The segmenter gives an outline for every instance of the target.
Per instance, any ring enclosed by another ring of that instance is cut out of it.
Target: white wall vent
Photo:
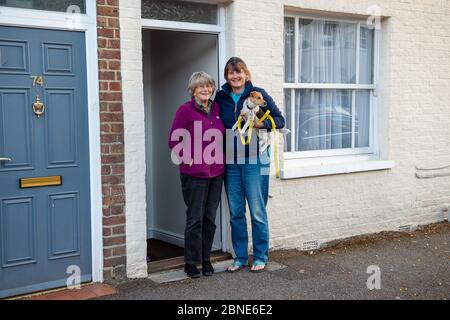
[[[412,226],[410,225],[405,225],[401,226],[397,229],[401,232],[412,232],[413,230]]]
[[[320,246],[319,245],[319,241],[315,240],[316,241],[311,241],[303,242],[302,247],[302,251],[305,251],[318,250]]]

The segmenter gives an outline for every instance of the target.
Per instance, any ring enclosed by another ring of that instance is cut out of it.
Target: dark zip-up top
[[[223,144],[222,140],[225,130],[224,126],[219,116],[219,105],[214,102],[210,104],[209,112],[206,112],[203,106],[199,104],[193,99],[180,106],[177,111],[169,134],[168,143],[169,148],[173,149],[181,143],[185,148],[183,150],[191,149],[191,154],[183,155],[184,161],[179,166],[180,172],[187,175],[200,178],[213,178],[223,174],[225,161],[223,153]],[[185,129],[189,132],[190,147],[183,138],[173,139],[173,134],[178,129]],[[206,148],[217,150],[215,157],[218,161],[211,164],[209,160],[203,157],[209,155],[204,153]],[[209,129],[214,129],[220,133],[220,139],[206,139]],[[196,124],[201,127],[201,131],[196,130]]]
[[[226,129],[231,129],[236,122],[239,115],[243,107],[244,102],[249,96],[250,92],[255,91],[260,92],[267,103],[267,107],[263,107],[262,109],[264,113],[268,110],[270,110],[270,114],[273,118],[277,129],[282,129],[285,125],[285,120],[280,110],[279,110],[271,96],[263,89],[258,87],[254,87],[250,81],[247,81],[241,97],[237,103],[235,103],[231,95],[232,90],[228,83],[222,86],[221,90],[217,92],[216,96],[214,101],[220,105],[220,117],[224,124]],[[271,131],[272,129],[271,120],[267,119],[264,122],[264,129]],[[248,150],[245,151],[248,158]],[[235,144],[237,143],[237,139],[235,137]],[[236,144],[235,146],[235,155],[236,153]]]

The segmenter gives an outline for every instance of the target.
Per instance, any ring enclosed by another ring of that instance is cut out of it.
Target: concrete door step
[[[171,270],[153,273],[149,275],[149,279],[159,284],[172,282],[184,280],[189,279],[186,275],[183,268]],[[230,260],[226,260],[214,263],[213,264],[216,273],[225,272],[228,267],[234,262],[231,258]],[[267,272],[272,272],[287,268],[287,266],[281,264],[276,262],[270,262],[267,266]],[[245,272],[244,270],[240,272]]]
[[[182,257],[177,257],[169,259],[152,262],[148,263],[148,274],[158,273],[159,272],[177,269],[184,268],[184,264],[185,264],[183,255]],[[222,252],[213,252],[211,255],[211,262],[214,263],[230,259],[232,257],[231,254]]]

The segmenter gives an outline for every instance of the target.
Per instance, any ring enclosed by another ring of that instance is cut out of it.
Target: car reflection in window
[[[352,132],[352,117],[349,111],[339,106],[335,106],[332,110],[327,110],[319,114],[313,114],[306,112],[301,113],[304,115],[308,115],[308,118],[302,120],[298,128],[299,130],[299,147],[300,151],[324,150],[331,149],[340,149],[351,148]],[[358,128],[357,121],[354,128]]]

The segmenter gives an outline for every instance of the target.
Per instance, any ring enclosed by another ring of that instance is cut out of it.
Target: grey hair
[[[205,85],[210,84],[212,87],[212,93],[213,95],[216,89],[216,86],[214,78],[205,72],[194,72],[191,76],[189,80],[188,86],[188,90],[192,98],[196,88],[201,85]]]

